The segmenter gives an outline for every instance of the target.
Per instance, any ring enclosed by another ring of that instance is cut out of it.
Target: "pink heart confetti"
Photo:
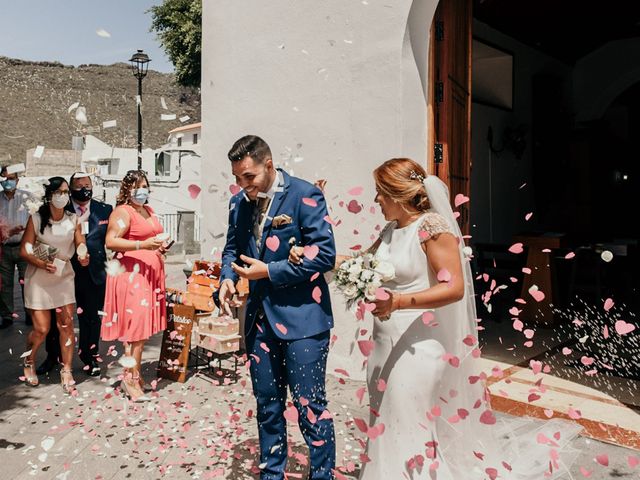
[[[524,325],[522,321],[518,319],[515,319],[513,323],[513,326],[514,330],[522,332],[524,327]]]
[[[496,419],[493,413],[489,410],[485,410],[481,415],[479,419],[480,423],[486,424],[488,425],[492,425],[496,423]]]
[[[586,366],[588,366],[594,363],[594,359],[590,357],[586,356],[582,356],[581,359],[581,363]]]
[[[192,199],[196,199],[197,198],[201,191],[201,187],[195,184],[190,184],[188,187],[188,191]]]
[[[317,207],[317,201],[311,198],[305,197],[301,199],[304,204],[313,208]]]
[[[310,282],[312,282],[316,280],[320,275],[320,272],[317,272],[313,274],[310,278]]]
[[[595,458],[598,463],[603,466],[607,467],[609,464],[609,458],[607,454],[600,454],[595,457]]]
[[[566,254],[564,258],[567,259],[571,259],[575,257],[575,253],[574,252],[570,252]]]
[[[262,348],[265,352],[269,353],[270,351],[269,347],[267,346],[265,342],[261,342],[260,344],[260,348]]]
[[[614,305],[614,301],[610,298],[607,298],[604,303],[604,310],[608,312]]]
[[[233,184],[229,186],[229,190],[232,195],[236,195],[238,193],[242,190],[242,188],[236,184]]]
[[[435,318],[434,313],[429,311],[422,313],[422,322],[426,325],[428,326]]]
[[[275,325],[278,330],[284,335],[286,335],[288,330],[287,329],[284,325],[280,323],[276,323]]]
[[[438,281],[443,282],[448,282],[450,281],[452,277],[450,273],[447,269],[444,268],[439,271],[438,270],[437,277]]]
[[[390,295],[385,289],[380,287],[381,288],[377,288],[375,292],[375,296],[376,300],[379,300],[384,301],[389,299]]]
[[[276,252],[279,248],[280,244],[280,240],[277,236],[273,235],[273,236],[268,237],[265,242],[265,244],[270,251]]]
[[[469,197],[466,196],[461,193],[459,193],[455,196],[454,203],[454,204],[456,208],[465,203],[469,201]]]
[[[361,210],[362,212],[362,205],[361,205],[354,199],[349,202],[347,206],[347,210],[351,213],[356,214],[360,213]]]
[[[569,407],[567,415],[572,419],[575,420],[579,420],[581,417],[582,419],[581,412],[578,410],[574,409],[571,407]]]
[[[357,343],[360,350],[362,354],[366,357],[370,355],[373,350],[375,346],[375,342],[371,340],[359,340]]]
[[[319,286],[315,286],[312,292],[312,297],[316,303],[320,303],[321,301],[322,292]]]
[[[545,296],[545,294],[534,285],[529,290],[529,294],[538,302],[540,302],[544,300]]]
[[[384,392],[386,389],[387,385],[384,379],[379,379],[377,383],[377,390],[380,392]]]
[[[292,405],[290,405],[285,411],[283,415],[285,419],[292,423],[297,423],[298,421],[298,412],[296,408]]]
[[[364,189],[363,188],[362,186],[352,187],[347,193],[353,196],[357,196],[362,194]]]
[[[531,360],[530,362],[530,366],[534,375],[538,375],[542,370],[543,365],[541,361]]]
[[[516,243],[509,247],[508,251],[515,254],[519,254],[523,252],[523,244],[521,243]]]
[[[640,464],[640,461],[637,456],[631,455],[627,457],[627,461],[630,468],[634,468]]]
[[[316,245],[308,245],[303,248],[303,253],[304,257],[311,261],[318,255],[319,251],[319,247]]]
[[[618,320],[615,324],[615,328],[616,332],[620,335],[625,335],[635,330],[635,325],[628,323],[623,320]]]
[[[525,221],[531,220],[529,219],[531,218],[533,214],[532,212],[525,214]]]

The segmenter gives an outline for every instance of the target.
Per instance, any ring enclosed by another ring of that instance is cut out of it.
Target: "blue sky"
[[[137,49],[144,49],[152,60],[149,68],[163,72],[173,72],[173,67],[155,37],[155,33],[149,32],[151,16],[147,11],[151,6],[161,4],[163,0],[0,0],[0,56],[42,61],[59,61],[65,64],[77,65],[85,63],[110,64],[128,60]],[[111,34],[110,38],[102,38],[95,32],[102,29]]]

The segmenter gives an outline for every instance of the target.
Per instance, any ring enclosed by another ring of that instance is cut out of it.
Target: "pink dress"
[[[113,340],[128,342],[143,340],[166,328],[165,276],[163,259],[157,251],[145,250],[135,250],[119,253],[115,256],[125,271],[116,276],[108,275],[107,278],[104,310],[106,314],[102,321],[101,338],[108,341]],[[123,205],[130,217],[130,227],[122,238],[129,240],[138,240],[143,241],[162,232],[163,228],[150,207],[144,206],[152,216],[147,220],[129,205]]]

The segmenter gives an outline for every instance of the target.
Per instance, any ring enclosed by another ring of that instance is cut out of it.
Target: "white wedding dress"
[[[526,419],[496,420],[488,405],[480,371],[471,270],[460,248],[465,278],[465,297],[460,301],[434,310],[408,309],[393,312],[388,320],[374,319],[373,332],[374,348],[368,358],[367,379],[371,412],[369,423],[370,432],[366,453],[368,459],[362,466],[360,480],[413,479],[470,480],[496,478],[531,479],[558,478],[566,472],[576,452],[566,452],[567,443],[582,429],[579,425],[563,421],[542,422]],[[440,206],[438,213],[431,211],[405,227],[398,229],[393,221],[383,229],[376,256],[395,265],[395,278],[383,286],[397,292],[417,292],[439,283],[420,244],[433,236],[445,234],[461,235],[448,202],[448,191],[442,182],[431,176],[425,182],[432,206]]]

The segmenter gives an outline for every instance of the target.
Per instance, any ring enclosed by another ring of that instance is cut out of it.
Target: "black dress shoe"
[[[84,368],[83,369],[84,373],[85,371],[87,375],[94,377],[100,376],[101,372],[101,370],[99,364],[94,360],[93,360],[88,363],[86,363]]]
[[[2,323],[0,323],[0,329],[5,329],[13,325],[13,320],[11,319],[2,319]]]
[[[57,366],[58,362],[54,359],[47,357],[41,365],[37,367],[36,372],[37,375],[44,375],[49,373],[50,372]]]

